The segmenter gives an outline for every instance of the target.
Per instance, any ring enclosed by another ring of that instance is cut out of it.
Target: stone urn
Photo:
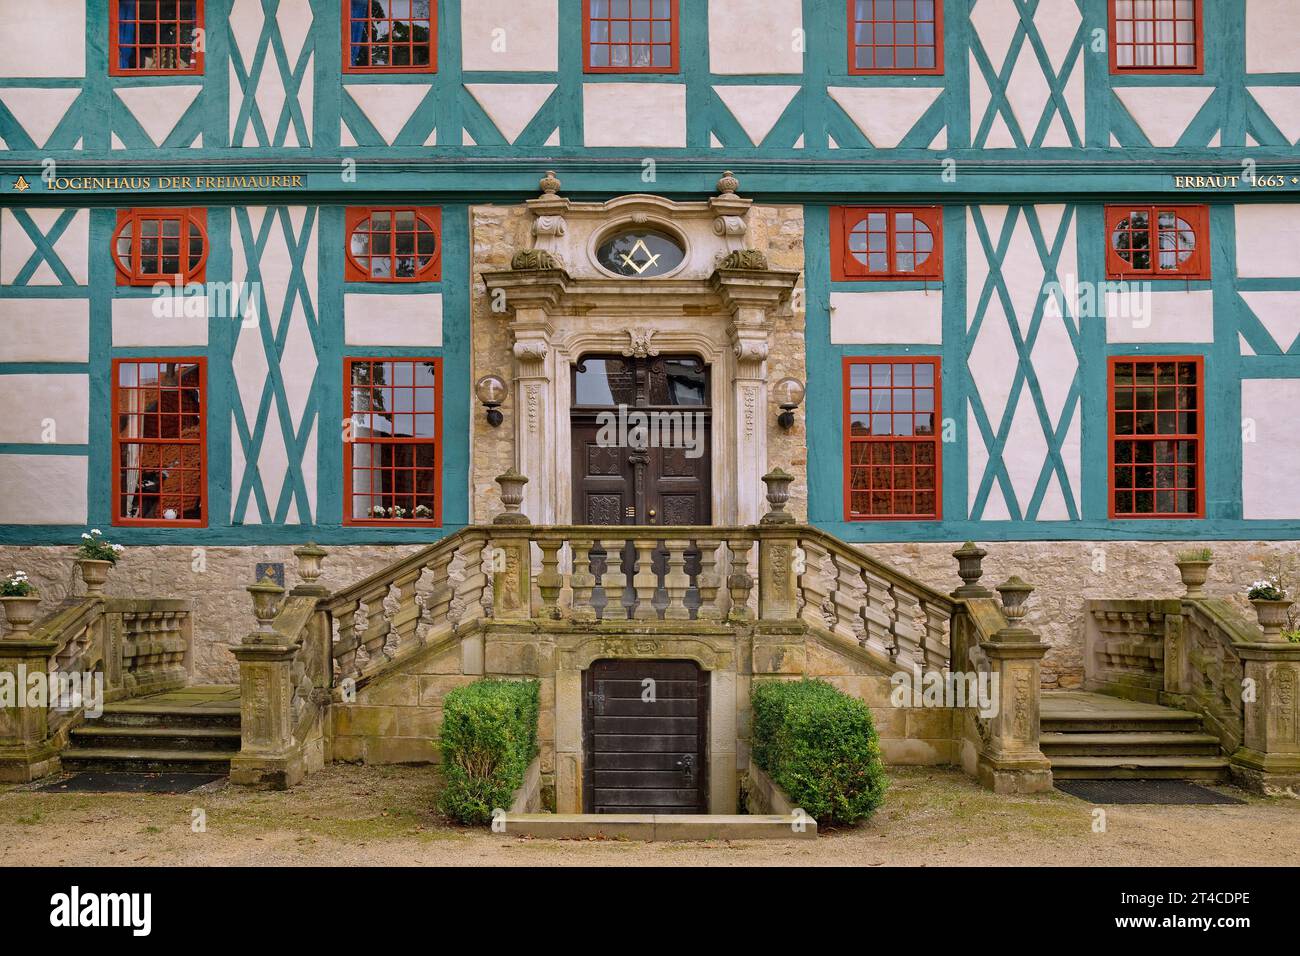
[[[1194,598],[1206,597],[1204,587],[1207,580],[1209,568],[1214,563],[1210,560],[1188,559],[1181,559],[1176,561],[1182,582],[1186,589],[1185,597]]]
[[[1278,600],[1254,599],[1250,601],[1255,609],[1259,625],[1264,634],[1264,640],[1270,642],[1282,642],[1286,640],[1282,633],[1289,620],[1288,613],[1293,603],[1290,599],[1283,598]]]
[[[107,560],[97,559],[80,558],[77,562],[79,566],[82,579],[86,586],[88,596],[102,596],[109,573],[113,566],[113,562]]]
[[[8,596],[0,597],[0,601],[4,606],[9,629],[9,637],[23,637],[30,631],[30,626],[36,618],[41,596],[34,592],[28,595],[18,596]]]
[[[524,488],[529,479],[512,467],[494,479],[500,488],[500,497],[506,510],[494,518],[494,524],[530,524],[529,519],[520,511],[524,496]]]
[[[760,478],[767,486],[766,497],[770,509],[759,521],[763,524],[779,524],[795,522],[796,518],[785,510],[790,497],[790,487],[795,477],[778,467]]]

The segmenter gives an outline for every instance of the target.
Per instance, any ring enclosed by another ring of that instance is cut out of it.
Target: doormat
[[[1168,805],[1190,805],[1245,804],[1244,800],[1184,780],[1062,780],[1055,783],[1056,789],[1094,804],[1126,805],[1143,804]]]
[[[215,782],[227,779],[221,774],[181,773],[80,772],[66,778],[54,781],[36,788],[40,791],[55,792],[149,793],[172,794],[186,793]]]

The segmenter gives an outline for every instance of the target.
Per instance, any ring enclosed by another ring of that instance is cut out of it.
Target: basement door
[[[692,661],[603,660],[594,662],[584,674],[584,742],[585,754],[584,811],[590,813],[632,813],[691,814],[708,812],[707,751],[709,700],[709,674]]]

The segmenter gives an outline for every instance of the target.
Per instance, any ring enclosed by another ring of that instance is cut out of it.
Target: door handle
[[[657,513],[656,509],[652,508],[648,510],[648,515],[650,523],[652,524],[656,523],[656,517]]]
[[[676,767],[682,771],[688,784],[693,782],[693,756],[687,755],[676,762]]]

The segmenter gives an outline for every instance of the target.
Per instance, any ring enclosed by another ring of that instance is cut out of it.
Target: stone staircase
[[[1227,778],[1229,760],[1221,755],[1218,737],[1205,733],[1200,716],[1192,712],[1080,691],[1044,691],[1041,700],[1040,749],[1050,761],[1055,779],[1183,779],[1217,783]]]
[[[63,771],[229,774],[231,758],[240,750],[239,689],[233,685],[195,685],[178,690],[105,705],[103,715],[71,730],[69,744],[60,757]]]

